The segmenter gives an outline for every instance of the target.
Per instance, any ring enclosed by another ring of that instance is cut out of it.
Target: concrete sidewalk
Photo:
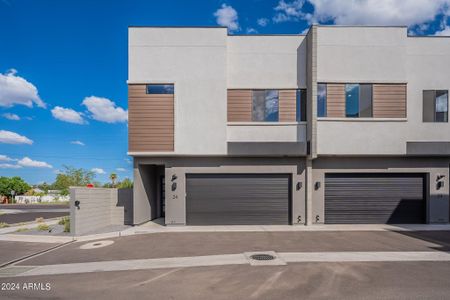
[[[141,225],[137,225],[123,230],[78,236],[66,236],[62,237],[48,236],[37,236],[22,234],[18,235],[13,234],[18,228],[32,228],[38,225],[36,222],[21,226],[17,226],[0,229],[0,240],[9,241],[38,242],[53,242],[53,240],[58,240],[58,242],[66,242],[71,240],[82,241],[90,241],[98,239],[110,238],[140,234],[165,233],[179,233],[184,232],[188,233],[215,232],[329,232],[334,231],[338,232],[353,231],[377,231],[381,232],[398,231],[410,232],[417,231],[450,231],[450,224],[412,224],[396,225],[374,224],[336,225],[313,225],[309,226],[299,225],[240,225],[218,226],[166,226],[162,225],[162,219],[150,221]],[[45,220],[48,225],[56,224],[59,220],[53,220],[49,221]]]
[[[450,224],[404,224],[398,225],[376,224],[356,224],[328,225],[320,224],[307,226],[303,225],[239,225],[217,226],[163,226],[163,219],[158,219],[133,227],[122,232],[123,235],[132,234],[162,232],[273,232],[312,231],[432,231],[441,230],[450,231]]]

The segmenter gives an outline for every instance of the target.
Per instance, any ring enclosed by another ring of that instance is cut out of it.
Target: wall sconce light
[[[171,186],[171,190],[174,191],[175,191],[177,187],[177,183],[175,182],[173,182]]]
[[[297,191],[301,189],[302,187],[302,182],[297,182],[296,187],[296,189]]]
[[[444,187],[445,183],[444,181],[445,175],[440,175],[438,174],[436,178],[436,189],[438,190]]]
[[[176,180],[177,178],[176,174],[173,174],[171,180],[172,181]]]
[[[321,186],[321,182],[317,181],[319,182],[315,182],[315,190],[318,190]]]

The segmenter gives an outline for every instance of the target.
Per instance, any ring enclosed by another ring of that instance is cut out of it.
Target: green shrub
[[[17,232],[24,232],[30,230],[27,228],[20,228],[15,231]]]
[[[64,225],[64,232],[70,232],[70,219],[68,219],[66,223]]]
[[[64,225],[64,232],[70,232],[70,217],[68,216],[64,217],[63,217],[59,220],[58,224],[60,225]]]
[[[61,225],[65,225],[66,222],[70,222],[70,217],[68,216],[64,216],[66,217],[62,217],[59,221],[58,224]]]
[[[48,231],[50,229],[49,225],[45,224],[46,223],[42,223],[38,225],[37,229],[40,231]]]
[[[0,222],[0,228],[5,228],[10,226],[10,225],[4,222]]]

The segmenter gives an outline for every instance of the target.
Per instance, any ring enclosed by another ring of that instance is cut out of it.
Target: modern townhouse
[[[449,223],[450,126],[448,122],[448,91],[450,87],[450,38],[409,36],[405,27],[314,26],[304,35],[228,35],[225,27],[129,27],[129,153],[134,159],[134,224],[164,216],[166,225],[271,224],[276,224],[441,223]]]

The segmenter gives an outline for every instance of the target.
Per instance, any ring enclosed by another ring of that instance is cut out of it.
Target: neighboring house
[[[32,204],[44,202],[54,202],[63,201],[67,201],[71,200],[69,195],[64,196],[60,195],[54,195],[47,194],[49,195],[35,196],[28,196],[24,195],[16,196],[14,198],[17,204]]]
[[[165,224],[172,225],[254,224],[419,223],[449,223],[450,126],[448,122],[448,91],[450,87],[450,37],[408,37],[406,27],[312,26],[306,35],[228,35],[226,28],[129,27],[129,153],[134,159],[134,223],[138,224],[159,217],[165,217]]]

